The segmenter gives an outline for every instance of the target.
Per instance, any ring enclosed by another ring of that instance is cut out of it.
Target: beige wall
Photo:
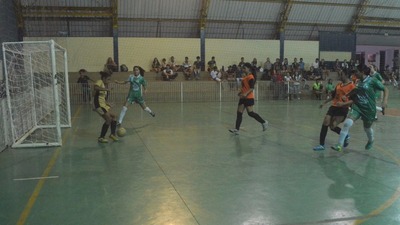
[[[168,62],[170,56],[174,56],[177,63],[179,64],[183,62],[185,56],[188,56],[191,62],[195,61],[195,57],[200,55],[200,39],[194,38],[119,38],[119,63],[127,65],[130,71],[134,65],[138,65],[148,70],[154,57],[156,57],[160,60],[166,57]],[[253,58],[257,58],[259,67],[263,64],[268,56],[272,62],[279,57],[279,40],[244,40],[222,39],[206,39],[206,55],[205,62],[209,61],[212,56],[216,57],[218,67],[226,66],[239,63],[241,57],[245,57],[245,61],[251,62]],[[67,49],[68,57],[69,71],[75,72],[82,68],[86,69],[93,72],[102,70],[104,64],[107,58],[113,55],[113,40],[111,37],[107,38],[67,38],[63,37],[33,38],[25,38],[26,41],[54,39],[60,45]],[[317,41],[285,41],[285,56],[291,63],[294,57],[303,58],[306,66],[315,60],[319,54],[319,45]]]
[[[325,60],[326,61],[336,61],[334,60],[339,59],[339,61],[343,61],[345,58],[348,61],[350,61],[351,57],[351,52],[333,52],[321,51],[320,54],[320,58]]]

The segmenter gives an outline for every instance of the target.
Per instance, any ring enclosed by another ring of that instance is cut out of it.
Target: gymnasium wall
[[[188,56],[191,62],[195,61],[195,57],[200,55],[200,39],[194,38],[119,38],[119,64],[126,64],[130,71],[135,64],[141,66],[149,71],[154,56],[160,60],[165,57],[168,61],[170,56],[174,56],[177,63],[179,64],[183,62],[185,56]],[[279,56],[279,40],[244,40],[222,39],[206,39],[206,55],[205,62],[209,61],[212,56],[216,57],[218,67],[226,66],[239,63],[241,57],[250,62],[253,58],[257,58],[259,67],[263,64],[268,56],[273,63]],[[113,42],[112,38],[89,38],[49,37],[45,38],[25,37],[24,41],[43,40],[53,39],[68,51],[69,71],[75,72],[82,68],[92,71],[97,71],[102,70],[107,58],[113,56]],[[318,41],[285,41],[285,56],[291,63],[294,57],[303,58],[307,66],[319,56],[319,45]]]

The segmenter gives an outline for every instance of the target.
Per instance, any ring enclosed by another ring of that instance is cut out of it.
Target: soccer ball
[[[122,127],[120,127],[119,129],[118,127],[117,134],[120,138],[121,137],[125,136],[126,132],[126,129]]]

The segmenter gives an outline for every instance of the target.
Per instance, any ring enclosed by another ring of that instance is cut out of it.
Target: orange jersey
[[[348,101],[348,99],[347,95],[356,87],[354,83],[352,82],[350,82],[346,84],[341,83],[337,84],[334,93],[335,93],[333,98],[332,101],[332,106],[337,106],[337,103],[340,102],[344,102]]]
[[[256,81],[255,80],[253,74],[249,74],[243,78],[242,81],[241,93],[244,94],[246,93],[251,89],[250,84],[250,80]],[[254,99],[254,94],[252,90],[246,97],[246,99]]]

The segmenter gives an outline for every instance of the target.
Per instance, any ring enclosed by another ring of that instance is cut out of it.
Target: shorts
[[[101,116],[102,116],[108,112],[108,110],[107,109],[102,107],[99,107],[95,109],[96,112]]]
[[[352,119],[354,121],[358,120],[360,117],[363,121],[364,127],[368,128],[372,126],[372,125],[375,120],[375,115],[371,116],[368,116],[364,114],[360,111],[353,108],[351,108],[349,112],[349,113],[348,117]]]
[[[348,107],[344,107],[330,106],[327,113],[325,114],[330,116],[333,117],[337,116],[337,117],[341,116],[346,117],[349,111]]]
[[[244,105],[246,107],[255,105],[254,104],[254,99],[240,99],[238,105]]]
[[[141,94],[140,94],[133,92],[129,92],[127,99],[127,101],[131,104],[133,104],[135,102],[141,105],[144,104],[144,100]]]

